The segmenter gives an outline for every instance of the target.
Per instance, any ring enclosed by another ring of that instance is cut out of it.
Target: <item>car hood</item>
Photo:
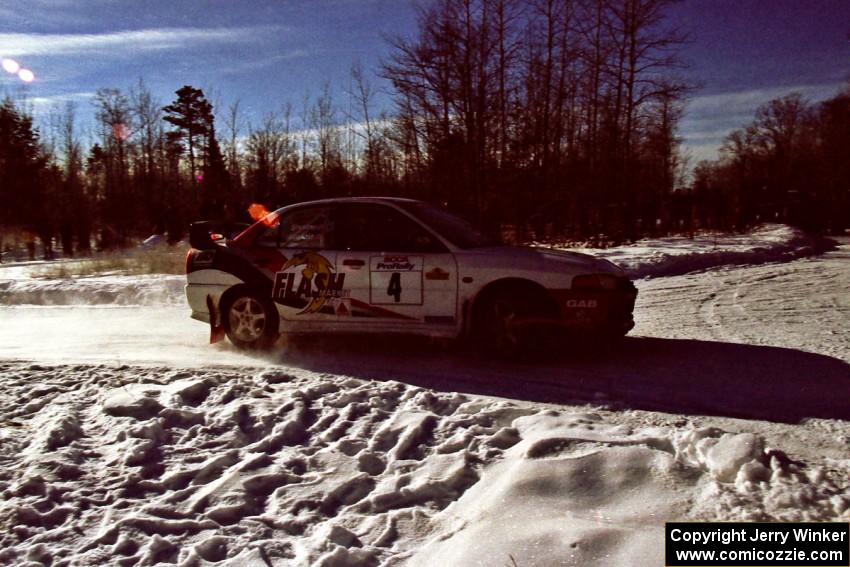
[[[494,246],[464,250],[462,254],[472,259],[482,260],[486,258],[488,265],[492,267],[543,270],[555,268],[555,266],[568,266],[584,272],[602,273],[616,275],[624,275],[624,271],[610,261],[587,254],[571,251],[540,247],[516,246]]]

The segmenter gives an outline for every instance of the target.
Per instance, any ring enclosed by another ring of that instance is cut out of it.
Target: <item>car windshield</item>
[[[478,230],[470,223],[450,213],[428,204],[420,202],[398,202],[397,204],[448,240],[454,245],[463,249],[500,245],[501,243],[495,239],[484,234]]]

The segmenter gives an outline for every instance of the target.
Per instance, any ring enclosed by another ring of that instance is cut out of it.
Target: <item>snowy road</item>
[[[188,309],[182,306],[59,306],[25,306],[0,307],[0,317],[9,322],[0,331],[0,358],[30,360],[57,363],[85,362],[90,363],[123,364],[127,363],[190,366],[221,365],[256,365],[256,360],[241,354],[226,344],[208,345],[209,327],[189,318]]]
[[[705,273],[647,280],[641,286],[640,308],[637,312],[637,334],[648,336],[708,340],[782,347],[822,354],[850,363],[850,244],[846,238],[838,249],[823,255],[785,263],[745,267],[718,268]]]

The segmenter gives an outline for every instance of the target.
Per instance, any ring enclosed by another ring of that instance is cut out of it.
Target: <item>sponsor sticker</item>
[[[429,280],[433,280],[442,281],[449,280],[450,276],[449,272],[441,269],[440,267],[436,267],[431,270],[425,273],[425,279]]]
[[[319,312],[330,299],[338,299],[350,297],[350,290],[345,288],[345,274],[336,273],[332,264],[323,256],[314,252],[304,252],[296,255],[285,263],[280,271],[275,274],[272,299],[277,302],[283,303],[289,300],[305,300],[309,302],[298,314],[311,314]]]
[[[582,299],[579,300],[575,299],[568,299],[565,304],[567,308],[598,308],[598,301],[594,299],[590,299],[586,300]]]
[[[422,267],[422,256],[390,255],[380,256],[372,257],[372,262],[371,271],[376,272],[404,272],[421,271]]]

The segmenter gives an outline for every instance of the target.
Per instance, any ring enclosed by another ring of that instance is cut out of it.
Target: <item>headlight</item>
[[[574,277],[572,283],[572,289],[577,290],[614,290],[618,289],[621,278],[615,276],[604,274],[592,274],[590,275],[582,275]]]

